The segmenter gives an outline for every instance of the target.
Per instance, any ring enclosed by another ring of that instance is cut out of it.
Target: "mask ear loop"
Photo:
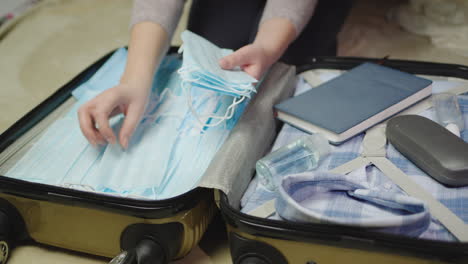
[[[154,123],[156,115],[157,116],[166,117],[170,117],[183,120],[183,117],[179,116],[181,115],[176,113],[174,114],[166,114],[168,113],[162,114],[158,114],[158,110],[157,110],[149,117]],[[165,88],[162,92],[160,96],[161,103],[165,100],[166,100],[169,98],[178,97],[180,96],[175,95],[169,88]],[[159,105],[158,108],[160,107]]]
[[[238,88],[232,87],[230,83],[224,83],[224,85],[226,89],[219,89],[218,87],[211,85],[207,85],[205,81],[205,85],[217,91],[230,93],[237,94],[241,96],[249,97],[250,93],[252,92],[256,92],[255,87],[250,84],[241,84],[240,88]],[[203,80],[200,76],[192,77],[195,75],[191,74],[200,70],[196,68],[189,69],[186,67],[182,67],[177,71],[185,82],[203,82]]]
[[[157,110],[159,104],[160,104],[162,97],[164,93],[164,89],[163,91],[160,95],[157,95],[152,93],[150,96],[150,100],[147,105],[144,113],[141,119],[142,120],[147,119],[151,119],[154,115],[154,114]]]
[[[223,80],[225,79],[219,79],[216,75],[209,73],[211,72],[207,72],[202,75],[208,76],[214,79],[218,82],[227,87],[232,91],[249,93],[253,91],[253,92],[257,92],[256,91],[255,87],[251,84],[254,82],[245,82],[241,83],[235,82],[230,82]],[[195,72],[200,72],[199,68],[194,68],[194,69],[190,71],[190,73]]]
[[[225,113],[223,116],[209,115],[200,115],[196,112],[194,106],[193,108],[192,99],[193,99],[192,94],[192,85],[185,81],[182,81],[182,85],[184,90],[186,90],[188,94],[187,98],[187,102],[190,110],[192,114],[196,119],[202,127],[213,127],[217,126],[223,122],[224,121],[231,118],[234,114],[237,105],[238,105],[244,101],[246,97],[244,96],[240,97],[240,99],[235,98],[233,99],[233,103],[227,108]],[[214,123],[208,124],[207,123],[202,121],[201,118],[214,119],[219,119],[218,121]],[[186,85],[190,85],[187,89]]]
[[[122,197],[138,200],[153,200],[157,200],[155,196],[153,199],[151,198],[149,198],[144,196],[132,194],[130,194],[125,196],[123,195],[119,195]]]
[[[98,192],[90,185],[85,184],[69,183],[64,183],[59,185],[57,185],[66,188],[73,189],[77,189],[73,187],[75,186],[80,187],[85,190],[91,192]]]
[[[129,194],[113,193],[109,193],[98,191],[90,185],[84,184],[66,183],[62,183],[64,184],[58,185],[65,188],[74,189],[78,189],[73,187],[80,187],[85,191],[90,192],[97,193],[110,196],[115,196],[128,198],[142,200],[152,200],[152,199],[145,196],[138,195],[134,194]],[[156,198],[156,194],[153,190],[153,194],[155,200]]]

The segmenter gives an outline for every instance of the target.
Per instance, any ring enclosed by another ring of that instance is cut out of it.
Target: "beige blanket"
[[[113,49],[126,45],[128,41],[128,28],[130,0],[97,1],[93,0],[70,1],[64,0],[50,0],[42,3],[27,15],[17,20],[11,31],[7,29],[2,31],[0,37],[0,104],[4,112],[0,117],[0,132],[2,132],[35,106],[93,62]]]

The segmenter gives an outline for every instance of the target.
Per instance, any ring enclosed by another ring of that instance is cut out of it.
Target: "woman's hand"
[[[127,148],[129,140],[141,118],[145,110],[149,96],[149,90],[145,87],[138,87],[138,85],[120,84],[105,91],[80,107],[78,111],[79,121],[81,130],[90,143],[94,145],[103,144],[107,142],[112,144],[116,143],[116,137],[112,129],[109,124],[109,119],[113,116],[122,113],[125,115],[124,121],[119,133],[119,141],[123,148]]]
[[[122,113],[125,115],[124,122],[119,133],[119,143],[123,148],[127,148],[131,137],[145,110],[148,101],[154,74],[160,61],[163,57],[168,46],[168,35],[161,25],[151,22],[146,21],[133,25],[131,35],[125,71],[121,79],[120,84],[107,90],[88,102],[81,106],[78,112],[80,127],[83,133],[90,143],[94,145],[109,143],[116,143],[116,137],[109,124],[109,119],[116,114]]]
[[[289,45],[296,37],[296,31],[294,25],[289,20],[282,18],[273,18],[265,21],[261,24],[258,31],[254,42],[241,48],[233,53],[221,59],[219,62],[221,68],[228,70],[232,69],[238,66],[251,76],[258,80],[259,80],[269,67],[281,57]]]
[[[263,45],[258,43],[255,43],[244,46],[235,52],[223,58],[219,62],[221,68],[228,70],[232,69],[238,66],[244,71],[256,79],[259,80],[261,77],[272,64],[278,60],[281,54],[273,49],[269,49]]]

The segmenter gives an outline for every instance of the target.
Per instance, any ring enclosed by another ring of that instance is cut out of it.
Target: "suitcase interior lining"
[[[48,115],[42,120],[30,129],[4,150],[4,151],[0,153],[0,175],[9,176],[5,174],[7,174],[8,170],[14,166],[16,162],[20,160],[24,155],[34,144],[54,121],[58,119],[68,112],[76,101],[72,96],[70,98]]]
[[[297,244],[302,245],[312,253],[303,253],[304,257],[315,256],[314,250],[324,247],[333,248],[333,250],[342,250],[355,251],[360,254],[371,251],[385,259],[391,259],[395,255],[413,260],[418,263],[445,261],[449,263],[465,263],[468,259],[468,244],[466,243],[416,239],[392,234],[381,233],[362,228],[358,228],[336,225],[330,225],[307,223],[299,223],[255,217],[240,211],[241,198],[245,195],[235,196],[220,194],[220,209],[230,232],[230,245],[233,258],[240,259],[246,254],[259,255],[265,254],[273,259],[278,260],[272,254],[276,252],[281,252],[289,258],[296,258],[290,251],[290,247]],[[433,80],[444,80],[461,82],[463,86],[468,86],[468,72],[459,73],[458,77],[447,77],[443,75],[452,75],[448,69],[445,74],[436,75],[416,74],[422,77],[428,77]],[[258,247],[267,245],[277,247],[271,252],[262,250]],[[423,73],[427,71],[423,68],[415,71],[415,73]],[[253,174],[244,177],[253,178]],[[242,242],[237,241],[236,237],[240,238]],[[466,67],[463,71],[468,70]],[[248,186],[243,192],[247,190]]]
[[[236,199],[228,195],[221,195],[220,200],[220,208],[229,226],[235,228],[235,233],[240,232],[258,237],[275,238],[316,243],[326,243],[336,244],[342,246],[346,244],[351,247],[360,245],[356,241],[363,241],[363,248],[368,248],[370,244],[374,247],[378,247],[382,250],[388,249],[389,245],[396,249],[400,249],[399,254],[403,254],[409,250],[411,251],[411,255],[421,254],[425,256],[428,254],[443,257],[457,257],[461,255],[465,256],[468,251],[466,243],[428,240],[423,240],[391,234],[380,233],[369,231],[365,229],[352,228],[338,225],[305,224],[276,220],[260,218],[252,216],[239,210],[241,201],[243,195]],[[416,67],[409,67],[406,71],[416,74],[419,76],[436,80],[460,82],[462,86],[468,86],[468,68],[461,66],[456,66],[460,71],[452,71],[447,69],[440,71],[431,68],[430,66],[420,62],[416,63]],[[317,64],[318,68],[304,69],[298,72],[302,73],[307,70],[314,71],[320,71],[324,69]],[[331,62],[329,67],[337,69]],[[345,70],[349,68],[344,66],[340,68]],[[246,175],[245,177],[252,177],[255,175]],[[437,64],[435,67],[444,68]],[[405,70],[404,64],[401,70]]]

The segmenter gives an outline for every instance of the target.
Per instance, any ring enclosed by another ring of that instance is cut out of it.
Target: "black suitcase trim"
[[[319,69],[349,70],[365,62],[370,62],[383,65],[413,74],[417,74],[439,76],[460,78],[468,80],[468,66],[453,64],[439,63],[420,61],[415,61],[397,60],[384,58],[380,59],[352,57],[317,57],[312,59],[310,64],[298,66],[297,72],[301,73],[308,70]]]
[[[164,200],[149,201],[117,197],[81,191],[54,186],[29,182],[11,178],[0,175],[0,192],[38,200],[43,200],[92,208],[115,212],[126,215],[130,215],[145,218],[164,218],[172,216],[179,212],[193,208],[201,200],[212,195],[212,191],[204,188],[197,188],[179,196]],[[9,128],[5,132],[0,135],[0,152],[2,152],[19,138],[72,96],[71,92],[77,87],[88,80],[111,56],[116,51],[114,50],[103,57],[87,68],[16,122]],[[176,53],[177,47],[171,47],[169,53]]]
[[[227,195],[221,192],[220,201],[220,210],[226,223],[242,232],[257,236],[261,236],[276,239],[309,242],[316,242],[349,247],[367,249],[372,248],[385,250],[390,248],[400,250],[402,254],[408,253],[425,257],[433,257],[451,260],[468,259],[468,243],[448,242],[425,240],[377,232],[373,232],[363,228],[350,227],[335,225],[313,224],[303,224],[299,223],[266,219],[252,216],[241,212],[232,207],[229,203]],[[398,60],[353,58],[323,57],[313,58],[311,64],[298,66],[298,73],[315,69],[325,69],[348,70],[364,62],[373,62],[414,74],[420,74],[468,79],[468,67],[460,65]]]

